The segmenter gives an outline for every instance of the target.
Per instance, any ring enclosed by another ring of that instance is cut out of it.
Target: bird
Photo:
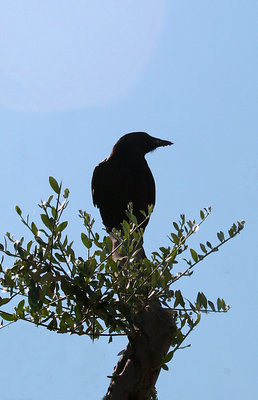
[[[146,154],[153,151],[159,147],[173,145],[171,141],[159,139],[151,136],[145,132],[132,132],[124,135],[116,142],[109,157],[98,164],[95,168],[93,173],[91,186],[92,192],[93,204],[99,208],[103,223],[108,233],[112,232],[113,228],[117,229],[121,229],[121,224],[124,220],[129,221],[126,212],[129,203],[133,203],[133,214],[136,216],[138,224],[141,224],[141,228],[145,229],[148,223],[148,219],[146,219],[141,211],[148,215],[148,206],[154,206],[156,197],[155,182],[151,171],[145,158]]]

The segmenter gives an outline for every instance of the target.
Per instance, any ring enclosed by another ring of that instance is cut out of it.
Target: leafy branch
[[[150,258],[139,259],[139,251],[142,241],[142,230],[135,217],[130,204],[127,213],[129,223],[124,220],[121,231],[112,232],[117,244],[115,248],[109,235],[102,237],[94,230],[94,220],[87,212],[80,210],[78,215],[83,221],[85,231],[81,233],[81,241],[87,251],[87,258],[76,255],[73,241],[69,241],[66,232],[68,221],[63,220],[64,212],[68,205],[69,189],[62,190],[62,184],[58,184],[54,178],[50,177],[49,182],[54,194],[39,204],[41,225],[38,229],[36,222],[29,222],[29,216],[23,217],[20,207],[16,206],[16,212],[32,236],[31,240],[25,243],[24,238],[17,240],[10,233],[6,233],[3,244],[0,244],[0,250],[3,254],[0,264],[0,283],[4,297],[0,297],[1,328],[19,320],[23,320],[59,333],[69,333],[93,337],[108,336],[111,342],[113,337],[121,335],[135,336],[135,318],[137,314],[153,303],[162,305],[172,314],[178,328],[173,338],[172,349],[163,361],[163,367],[173,356],[176,351],[183,348],[182,344],[188,337],[190,333],[200,322],[201,313],[218,312],[227,312],[229,307],[223,299],[219,298],[214,303],[201,292],[197,294],[195,301],[186,300],[180,290],[174,290],[174,283],[183,278],[192,274],[196,265],[237,235],[244,228],[244,221],[234,223],[228,231],[227,237],[221,230],[217,234],[219,243],[214,246],[207,240],[206,244],[200,243],[201,252],[188,247],[189,239],[207,219],[211,212],[211,208],[206,208],[200,211],[200,219],[198,223],[193,220],[188,220],[182,213],[178,222],[173,222],[174,231],[169,236],[170,245],[153,252]],[[12,267],[4,268],[5,257],[13,259]],[[121,256],[116,262],[113,257],[118,252]],[[152,210],[150,209],[142,224],[149,218]],[[177,272],[182,264],[183,272]]]

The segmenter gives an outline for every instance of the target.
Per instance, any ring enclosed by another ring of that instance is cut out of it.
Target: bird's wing
[[[96,166],[93,173],[91,186],[92,192],[93,204],[98,207],[100,207],[101,197],[102,199],[103,185],[105,173],[105,169],[104,162],[102,162]]]

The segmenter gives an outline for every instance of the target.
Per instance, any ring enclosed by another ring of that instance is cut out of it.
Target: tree
[[[87,258],[76,255],[73,249],[73,241],[69,241],[65,231],[69,222],[63,219],[63,214],[68,204],[69,189],[62,190],[62,184],[58,184],[54,178],[50,177],[49,182],[56,196],[55,201],[53,193],[46,201],[40,203],[42,227],[38,228],[35,223],[29,221],[29,216],[23,217],[21,209],[16,205],[17,213],[32,235],[32,239],[25,245],[23,236],[19,241],[6,232],[4,244],[0,244],[0,250],[3,254],[0,266],[0,284],[5,296],[0,298],[0,312],[2,328],[21,319],[59,333],[68,333],[88,336],[93,340],[106,335],[110,343],[117,335],[126,335],[129,341],[111,377],[111,381],[105,399],[136,399],[147,400],[156,398],[155,384],[161,368],[168,370],[167,364],[178,349],[184,348],[184,341],[200,321],[202,313],[227,312],[229,307],[223,299],[218,298],[215,304],[206,298],[205,293],[199,292],[195,300],[186,300],[180,290],[172,290],[176,281],[192,275],[195,267],[208,256],[234,237],[244,228],[244,221],[233,223],[226,237],[222,231],[217,233],[218,243],[214,246],[208,241],[201,243],[198,251],[188,247],[187,241],[198,229],[211,213],[211,208],[201,209],[199,222],[188,220],[181,213],[179,221],[173,223],[174,232],[169,235],[170,245],[152,253],[151,259],[139,259],[140,247],[143,232],[132,211],[132,205],[129,205],[127,213],[130,224],[124,220],[121,231],[112,231],[117,246],[113,249],[113,241],[109,235],[102,237],[94,230],[94,221],[86,211],[79,211],[85,230],[81,235],[81,240],[87,251]],[[5,257],[14,259],[11,268],[4,268]],[[148,219],[151,213],[150,209],[143,222]],[[119,253],[119,257],[114,259],[113,255]]]

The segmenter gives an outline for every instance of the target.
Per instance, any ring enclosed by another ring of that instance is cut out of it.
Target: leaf
[[[88,249],[92,247],[92,241],[86,234],[82,232],[81,235],[81,239],[83,243]]]
[[[219,312],[222,307],[221,300],[219,297],[217,300],[217,308]]]
[[[226,303],[225,303],[224,299],[221,299],[221,307],[223,310],[224,311],[228,310],[227,309]]]
[[[66,312],[64,312],[62,318],[62,319],[69,327],[73,328],[74,326],[74,321],[72,317]]]
[[[130,224],[131,222],[136,226],[138,226],[138,222],[136,217],[133,213],[132,203],[130,203],[128,207],[128,211],[127,209],[126,214],[128,216]]]
[[[0,306],[1,306],[8,303],[11,299],[12,298],[0,298]]]
[[[179,231],[179,227],[177,223],[175,222],[173,222],[173,225],[176,230]]]
[[[203,252],[206,253],[207,253],[207,250],[204,244],[200,243],[200,247]]]
[[[61,232],[62,231],[67,227],[68,223],[68,221],[66,221],[62,222],[62,223],[58,225],[57,230],[57,231]]]
[[[65,258],[60,254],[58,253],[56,253],[54,254],[56,259],[60,262],[65,262]]]
[[[24,258],[25,254],[23,248],[20,246],[18,246],[17,249],[17,251],[20,256],[20,257]]]
[[[22,212],[20,208],[19,209],[19,205],[18,207],[16,204],[15,209],[19,216],[21,216]]]
[[[24,307],[25,301],[24,299],[20,301],[17,307],[17,313],[22,312]]]
[[[55,179],[56,178],[54,178],[50,176],[49,178],[49,182],[52,189],[58,194],[60,194],[60,187]]]
[[[191,302],[188,300],[187,300],[191,308],[195,313],[196,311],[196,307],[191,303],[193,302]]]
[[[46,214],[42,214],[40,215],[42,220],[42,221],[46,227],[48,227],[51,231],[53,226],[52,222]]]
[[[177,246],[179,244],[179,240],[178,236],[174,233],[171,233],[171,236],[173,241]]]
[[[47,201],[47,202],[50,206],[50,204],[53,198],[53,195],[49,196],[49,197]]]
[[[217,233],[217,236],[221,243],[222,242],[225,240],[224,233],[221,231]]]
[[[200,210],[200,218],[203,220],[205,218],[205,214],[204,214],[203,210]]]
[[[126,238],[129,238],[130,232],[130,227],[129,223],[125,220],[123,220],[122,225],[123,229],[123,233]]]
[[[32,285],[29,289],[28,296],[28,301],[30,306],[33,311],[38,311],[42,306],[42,300],[40,300],[40,289],[37,285],[36,287],[34,282]]]
[[[175,300],[174,307],[178,306],[176,305],[181,305],[183,308],[185,305],[185,303],[180,290],[176,290],[175,293],[175,298],[176,298]]]
[[[174,352],[175,351],[171,351],[168,353],[167,354],[163,360],[163,363],[168,363],[173,358]]]
[[[214,303],[208,300],[208,303],[210,307],[212,310],[213,311],[215,311],[215,308]]]
[[[34,222],[32,222],[31,225],[31,229],[34,235],[36,236],[38,232],[37,226],[36,226]]]
[[[104,238],[105,243],[108,250],[110,253],[112,250],[112,242],[110,236],[108,236]]]
[[[182,220],[182,225],[186,224],[185,223],[185,215],[184,214],[180,214],[181,222]]]
[[[198,255],[194,249],[190,249],[191,255],[194,261],[197,262],[198,262]]]
[[[9,321],[13,321],[17,318],[12,314],[6,313],[7,312],[0,311],[0,315],[4,320]]]
[[[48,323],[47,329],[52,330],[56,330],[57,328],[57,323],[56,318],[53,318],[49,324]]]
[[[66,199],[69,197],[69,190],[67,187],[64,191],[63,197]]]
[[[197,303],[201,305],[200,306],[205,308],[206,310],[207,308],[207,299],[203,292],[198,292],[197,299]]]
[[[56,208],[53,206],[51,208],[51,213],[54,219],[56,218],[57,214]]]

